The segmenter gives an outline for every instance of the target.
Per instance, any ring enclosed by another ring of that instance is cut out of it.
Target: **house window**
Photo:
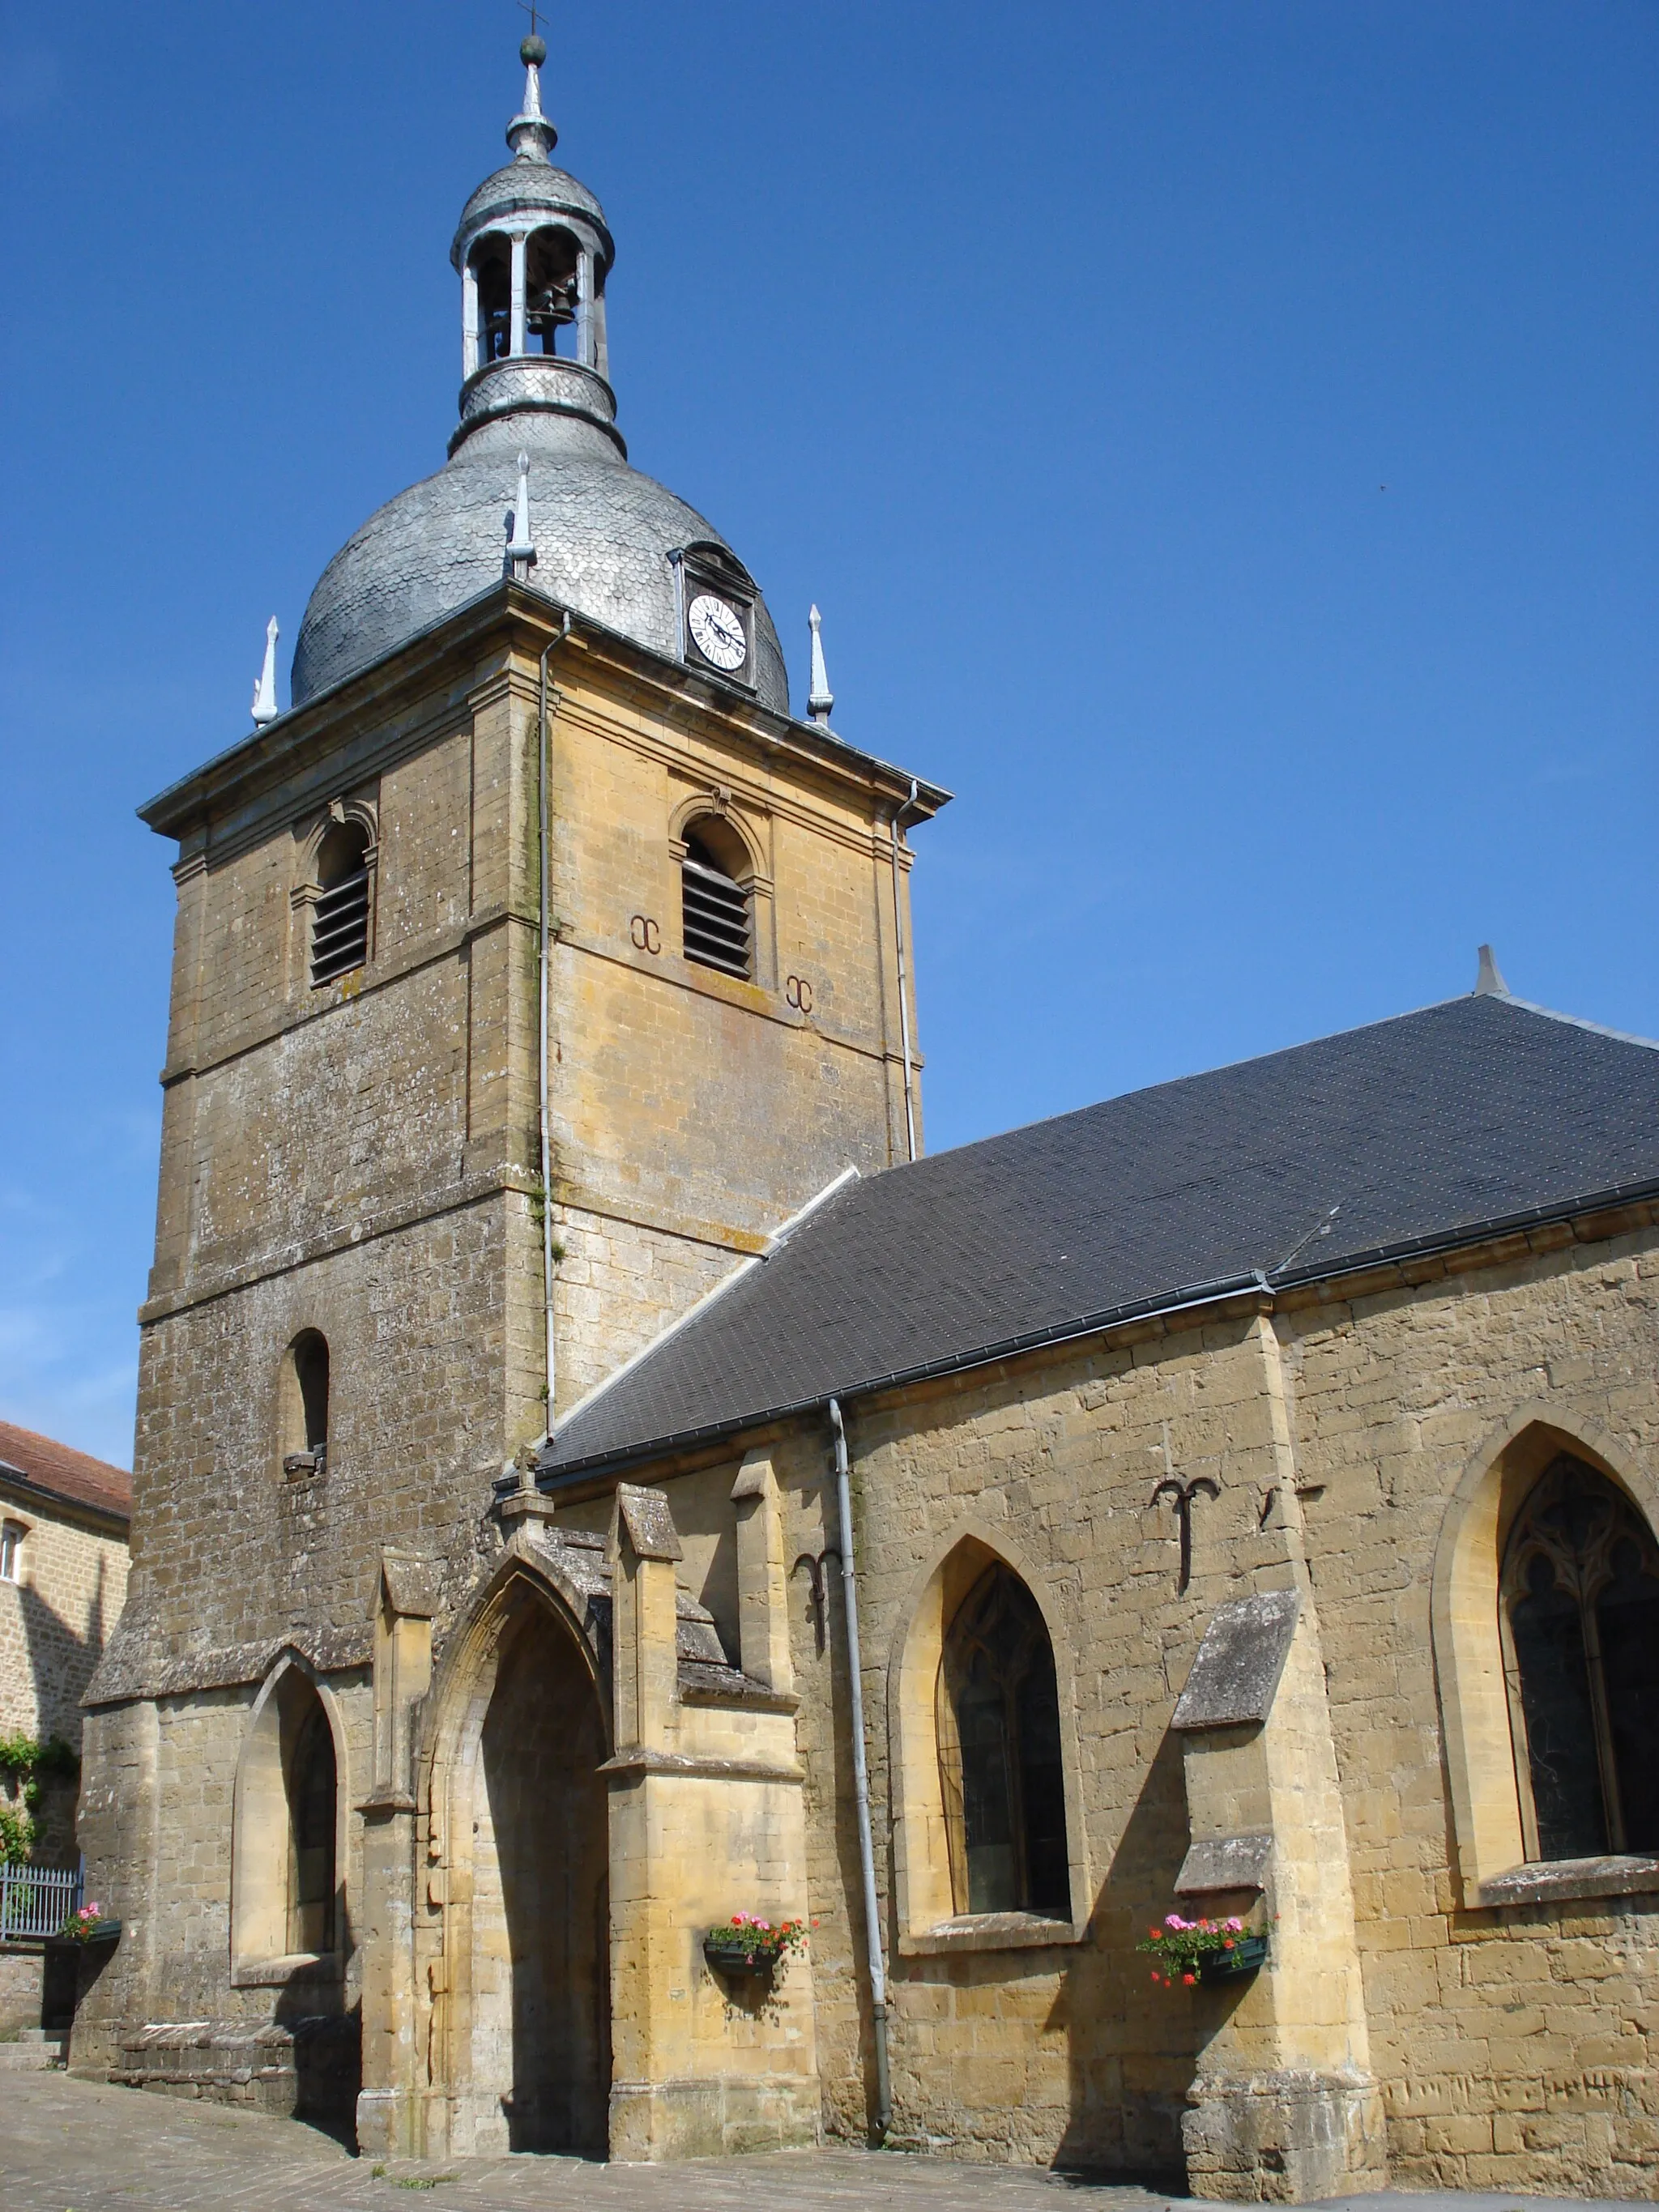
[[[326,1340],[318,1330],[306,1329],[295,1339],[285,1355],[282,1385],[284,1472],[291,1475],[322,1474],[326,1471],[330,1407],[330,1353]]]
[[[26,1532],[25,1524],[8,1519],[0,1527],[0,1580],[14,1583],[20,1582],[22,1545]]]
[[[323,838],[317,854],[318,895],[313,913],[310,964],[311,983],[316,988],[364,965],[368,958],[370,888],[368,832],[358,823],[336,823]]]
[[[935,1697],[942,1796],[956,1911],[978,1914],[1020,1911],[1065,1917],[1071,1910],[1059,1711],[1054,1659],[1047,1629],[1034,1599],[1016,1574],[999,1562],[975,1581],[958,1607],[945,1633]]]
[[[1500,1620],[1526,1858],[1530,1862],[1659,1851],[1659,1545],[1631,1502],[1611,1481],[1565,1453],[1553,1461],[1522,1505],[1505,1546],[1500,1583]]]
[[[683,864],[683,937],[686,959],[747,981],[752,974],[750,892],[744,881],[749,872],[746,854],[738,837],[724,824],[711,819],[700,821],[688,832]]]

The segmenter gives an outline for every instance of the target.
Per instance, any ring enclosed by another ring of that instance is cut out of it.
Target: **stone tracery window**
[[[1066,1916],[1071,1909],[1059,1710],[1053,1652],[1041,1612],[1020,1579],[1000,1562],[986,1569],[958,1606],[945,1634],[936,1691],[936,1724],[945,1825],[956,1908],[960,1914],[1024,1911]]]
[[[1553,1461],[1524,1503],[1504,1547],[1499,1612],[1526,1857],[1536,1862],[1659,1851],[1659,1545],[1630,1500],[1611,1481],[1568,1454]]]

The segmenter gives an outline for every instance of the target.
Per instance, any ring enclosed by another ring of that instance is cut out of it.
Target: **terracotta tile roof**
[[[36,1433],[0,1420],[0,1480],[9,1474],[21,1477],[32,1488],[65,1501],[130,1522],[131,1509],[131,1477],[127,1472]]]

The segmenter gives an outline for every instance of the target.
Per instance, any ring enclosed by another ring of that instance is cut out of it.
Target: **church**
[[[315,586],[278,713],[270,653],[249,732],[141,810],[179,856],[155,1262],[143,1308],[129,1602],[86,1694],[81,1844],[120,1937],[86,1973],[70,2057],[99,2078],[325,2121],[380,2156],[551,2151],[648,2160],[842,2142],[1146,2177],[1217,2200],[1302,2202],[1384,2185],[1651,2196],[1659,2161],[1659,1048],[1515,998],[1488,955],[1468,997],[926,1156],[908,921],[909,836],[950,794],[840,737],[815,628],[806,718],[794,715],[774,621],[738,550],[628,459],[609,375],[605,289],[616,248],[599,200],[556,165],[533,36],[507,161],[471,194],[454,238],[464,374],[447,464],[369,517]]]

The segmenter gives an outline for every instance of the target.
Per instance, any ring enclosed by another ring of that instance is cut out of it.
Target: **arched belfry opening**
[[[578,316],[582,305],[580,278],[581,248],[572,232],[552,226],[532,233],[526,242],[526,348],[531,353],[579,358],[587,366],[585,344],[578,349]]]
[[[516,1577],[494,1606],[485,1648],[461,1696],[462,1732],[449,1763],[450,1909],[446,1940],[455,1997],[449,2066],[460,2128],[451,2144],[457,2152],[503,2150],[605,2155],[611,2081],[608,1803],[599,1770],[607,1754],[607,1728],[589,1650],[563,1611],[528,1577]]]

